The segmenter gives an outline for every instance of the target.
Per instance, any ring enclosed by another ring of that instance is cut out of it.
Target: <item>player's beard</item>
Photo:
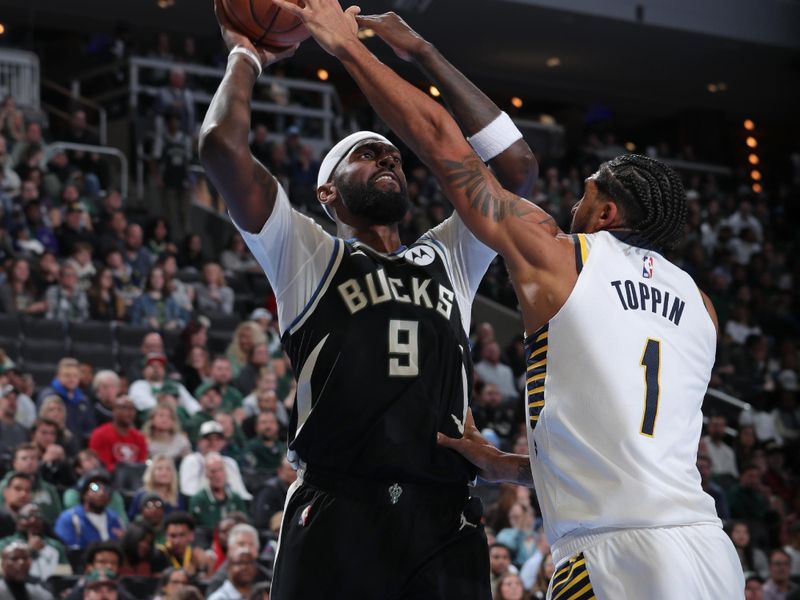
[[[344,203],[352,215],[365,218],[373,225],[390,225],[400,222],[408,210],[410,205],[406,187],[402,182],[398,182],[400,187],[399,191],[389,190],[381,190],[376,188],[374,182],[360,183],[347,182],[342,180],[338,182],[337,187]]]

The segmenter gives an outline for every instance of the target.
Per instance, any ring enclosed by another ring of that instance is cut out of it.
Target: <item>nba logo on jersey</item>
[[[649,255],[645,255],[643,258],[643,265],[642,274],[643,278],[648,279],[653,278],[654,272],[654,261],[653,257]]]

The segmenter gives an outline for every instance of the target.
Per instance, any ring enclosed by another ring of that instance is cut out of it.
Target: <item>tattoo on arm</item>
[[[530,460],[526,457],[524,461],[521,458],[518,464],[517,469],[516,481],[521,484],[528,483],[533,483],[533,480],[531,467]]]
[[[529,202],[510,192],[503,190],[500,195],[493,190],[488,181],[489,173],[484,164],[476,156],[468,156],[462,161],[445,161],[445,176],[448,183],[457,189],[463,189],[470,203],[471,208],[479,211],[485,217],[490,217],[496,222],[500,222],[509,217],[521,217],[535,211],[535,206]]]

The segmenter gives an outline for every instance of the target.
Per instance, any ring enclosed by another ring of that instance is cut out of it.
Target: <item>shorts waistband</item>
[[[656,526],[652,527],[610,528],[600,528],[579,533],[570,534],[556,541],[551,548],[552,563],[557,567],[560,562],[580,553],[593,546],[609,538],[631,531],[644,531],[658,529],[692,528],[709,526],[719,528],[718,524],[701,522],[692,524]]]
[[[443,505],[463,503],[469,499],[468,485],[454,485],[422,484],[399,482],[381,482],[307,469],[299,477],[307,485],[333,494],[346,496],[358,501],[373,504],[384,504],[389,506],[414,505]]]

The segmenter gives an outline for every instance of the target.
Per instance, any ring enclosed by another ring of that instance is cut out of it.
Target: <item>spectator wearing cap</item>
[[[0,580],[0,598],[6,599],[49,600],[54,600],[52,595],[44,588],[38,584],[29,582],[28,580],[32,564],[31,550],[25,542],[16,541],[3,548],[0,562],[2,566],[3,576]]]
[[[243,499],[235,493],[227,483],[227,479],[224,459],[218,452],[210,452],[204,458],[205,472],[207,483],[195,494],[189,499],[189,511],[193,516],[198,526],[213,529],[223,517],[230,513],[246,511],[245,503]]]
[[[146,492],[141,496],[137,505],[138,513],[131,513],[131,521],[146,527],[153,532],[155,543],[162,544],[166,542],[165,519],[165,508],[166,504],[158,494],[154,492]]]
[[[66,264],[61,267],[59,283],[49,287],[45,294],[45,300],[47,304],[46,318],[72,322],[88,320],[89,314],[88,298],[85,291],[78,284],[78,274],[73,266]]]
[[[49,395],[56,395],[63,401],[66,412],[65,428],[81,441],[88,438],[96,426],[93,409],[88,399],[79,388],[80,380],[79,362],[73,358],[64,358],[59,361],[56,374],[49,387],[42,390],[38,396],[40,406]]]
[[[73,470],[79,478],[77,485],[64,491],[63,498],[63,505],[65,509],[75,507],[81,503],[81,491],[86,483],[85,478],[92,475],[96,470],[102,470],[102,466],[100,460],[95,451],[87,448],[78,452],[75,458]],[[127,524],[127,517],[125,509],[125,502],[121,494],[117,489],[111,492],[111,499],[108,506],[118,517],[123,524]]]
[[[249,317],[249,321],[255,322],[266,336],[271,355],[276,356],[282,353],[280,337],[272,327],[273,319],[273,314],[266,308],[260,307],[253,310]]]
[[[17,517],[17,531],[12,535],[0,539],[0,550],[15,542],[22,542],[27,544],[31,552],[32,562],[29,575],[45,581],[53,575],[72,575],[72,570],[67,558],[65,548],[58,540],[45,535],[44,524],[39,507],[32,503],[28,503],[19,510]]]
[[[200,430],[203,424],[214,419],[222,404],[222,395],[219,386],[213,382],[207,382],[198,387],[195,393],[200,405],[200,410],[190,417],[186,425],[187,434],[191,440],[196,442],[201,435]]]
[[[146,357],[152,354],[161,355],[165,355],[164,343],[161,334],[156,331],[150,331],[143,336],[139,349],[140,353],[137,360],[132,360],[130,364],[126,366],[126,374],[129,381],[134,382],[143,378],[143,371],[146,364]],[[172,373],[174,370],[168,363],[166,369],[166,374]]]
[[[132,400],[127,396],[119,396],[113,402],[112,421],[97,428],[92,434],[89,441],[89,447],[94,450],[108,471],[113,472],[119,463],[140,464],[145,462],[148,456],[147,441],[140,431],[133,427],[136,415],[136,409]]]
[[[256,437],[248,441],[245,447],[244,462],[257,471],[265,473],[270,476],[275,473],[287,451],[287,444],[279,439],[280,428],[276,413],[267,411],[259,413],[256,418]]]
[[[167,379],[166,375],[168,364],[167,357],[162,353],[153,352],[146,355],[143,362],[143,378],[133,382],[130,387],[128,393],[138,411],[143,412],[152,410],[158,404],[158,396],[164,386],[177,389],[176,395],[179,407],[183,409],[190,416],[195,414],[201,409],[197,401],[185,388],[182,384]]]
[[[120,591],[118,581],[108,573],[101,571],[94,571],[86,577],[83,589],[83,600],[118,600]]]
[[[204,457],[210,452],[222,453],[227,442],[222,425],[212,420],[201,424],[197,446],[198,451],[188,455],[181,462],[179,474],[181,494],[190,497],[209,485],[205,472],[205,462]],[[252,495],[248,492],[243,482],[238,464],[231,457],[223,456],[227,483],[238,496],[248,501],[252,499]]]
[[[96,373],[92,382],[92,398],[94,409],[95,420],[98,425],[102,425],[111,421],[114,404],[114,401],[119,394],[120,388],[120,379],[116,372],[109,370],[101,370]]]
[[[61,511],[61,503],[59,495],[55,487],[41,478],[39,474],[40,456],[37,448],[32,443],[24,443],[14,449],[12,464],[12,471],[6,475],[0,483],[0,490],[5,490],[11,476],[19,473],[27,475],[32,482],[31,495],[29,500],[41,507],[43,516],[48,523],[53,523]],[[20,503],[19,508],[28,501]]]
[[[12,471],[7,477],[7,483],[2,491],[2,495],[3,505],[0,509],[0,537],[6,537],[14,534],[17,529],[17,520],[19,512],[31,500],[32,479],[29,475]]]
[[[96,470],[83,478],[81,490],[81,498],[82,504],[66,510],[59,517],[55,526],[55,532],[68,548],[85,548],[94,541],[118,540],[122,533],[123,525],[116,513],[108,508],[111,497],[111,483],[109,475],[101,470]]]
[[[22,443],[28,441],[29,437],[28,430],[18,423],[16,419],[18,408],[17,398],[18,392],[16,388],[8,383],[0,387],[0,455],[9,454],[12,449]]]
[[[184,512],[174,512],[167,519],[165,524],[167,540],[165,544],[157,546],[158,550],[164,554],[171,567],[184,570],[191,578],[207,572],[213,565],[214,557],[207,555],[203,549],[194,545],[196,524],[191,515]]]

